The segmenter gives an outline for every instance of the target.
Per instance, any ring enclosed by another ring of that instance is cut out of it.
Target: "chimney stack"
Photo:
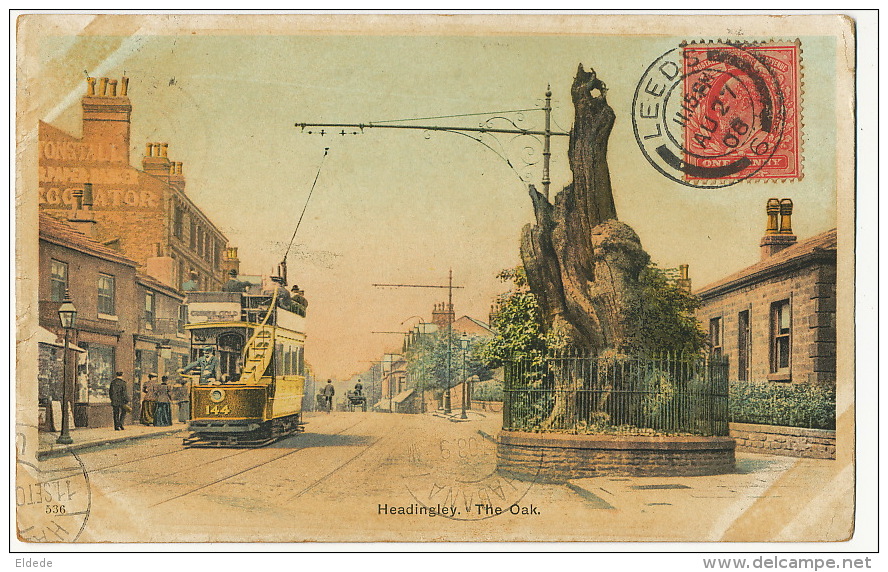
[[[184,192],[185,186],[185,180],[182,171],[182,162],[169,162],[169,183],[180,191]]]
[[[441,330],[447,327],[448,323],[453,321],[454,316],[452,303],[448,311],[447,304],[443,302],[439,304],[435,304],[432,316],[432,323],[436,324]]]
[[[146,153],[142,161],[143,172],[159,177],[165,182],[169,183],[172,172],[172,164],[167,157],[167,153],[168,143],[146,143]]]
[[[678,287],[689,293],[691,292],[691,281],[689,277],[689,264],[683,264],[679,266],[679,278],[677,282]]]
[[[793,209],[792,199],[786,198],[780,200],[776,198],[770,198],[766,204],[767,224],[765,235],[760,242],[762,261],[797,242],[797,238],[793,233],[791,226],[791,217]]]
[[[93,197],[91,183],[85,183],[82,189],[78,189],[73,192],[75,200],[75,209],[68,221],[71,226],[89,238],[96,239],[97,237],[96,221],[92,210],[92,205]]]
[[[102,155],[108,157],[111,162],[129,164],[129,157],[131,104],[126,94],[127,78],[122,78],[120,83],[121,87],[119,95],[117,90],[118,82],[105,77],[99,79],[96,87],[96,78],[86,77],[87,86],[86,93],[82,99],[83,119],[83,142],[101,147],[103,151]]]

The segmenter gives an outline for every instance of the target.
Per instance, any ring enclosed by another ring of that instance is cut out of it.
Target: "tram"
[[[277,286],[271,294],[252,294],[237,292],[189,292],[187,297],[188,321],[185,327],[191,337],[191,364],[179,372],[191,378],[190,434],[183,442],[188,447],[259,447],[303,430],[302,408],[305,380],[304,344],[306,300],[299,295],[291,300],[282,286]]]

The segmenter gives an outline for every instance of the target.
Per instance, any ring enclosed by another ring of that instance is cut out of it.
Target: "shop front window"
[[[88,398],[89,402],[110,403],[109,392],[110,383],[115,374],[115,347],[97,344],[88,344],[88,387],[89,393]]]

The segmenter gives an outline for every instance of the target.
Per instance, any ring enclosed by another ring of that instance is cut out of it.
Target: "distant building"
[[[237,250],[229,246],[225,236],[186,194],[182,163],[169,160],[167,143],[147,143],[141,171],[130,165],[130,118],[132,107],[128,94],[128,78],[123,77],[118,85],[116,80],[88,78],[86,94],[82,98],[82,136],[78,138],[44,122],[39,122],[39,178],[38,201],[40,210],[66,218],[77,207],[75,193],[83,190],[81,204],[91,208],[97,223],[94,238],[136,262],[138,269],[165,284],[180,289],[193,270],[197,275],[197,288],[204,290],[218,290],[227,278],[228,269],[238,269]]]
[[[791,229],[792,200],[770,199],[767,204],[767,228],[760,244],[761,261],[698,290],[702,303],[697,315],[708,335],[711,352],[728,357],[730,381],[836,384],[836,257],[837,235],[835,228],[799,242]]]

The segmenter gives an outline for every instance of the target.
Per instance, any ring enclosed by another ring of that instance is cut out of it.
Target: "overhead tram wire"
[[[326,157],[329,151],[329,147],[324,149],[324,154],[318,167],[317,172],[304,205],[295,229],[282,260],[286,263],[287,257],[295,239],[297,233],[302,221],[313,192],[317,182]]]
[[[439,119],[476,116],[526,112],[533,111],[543,111],[543,108],[529,108],[527,109],[507,110],[459,114],[423,117],[386,120],[369,122],[374,124],[389,123],[434,119]]]

